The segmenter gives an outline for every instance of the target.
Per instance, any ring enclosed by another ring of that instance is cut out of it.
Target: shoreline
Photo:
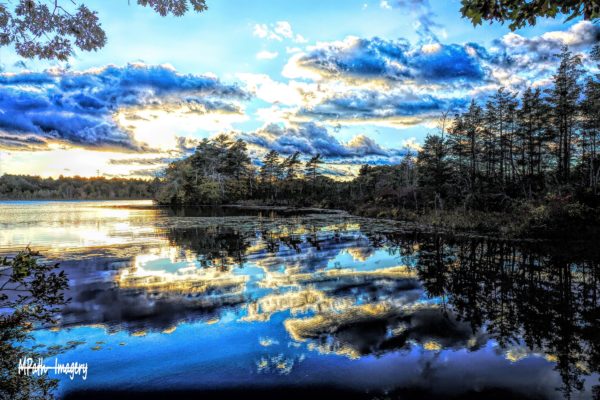
[[[435,212],[431,210],[420,214],[410,210],[394,209],[386,210],[374,208],[360,209],[356,212],[335,208],[311,207],[300,207],[285,205],[233,204],[214,205],[200,204],[177,205],[161,204],[154,199],[144,198],[110,199],[0,199],[0,202],[83,202],[106,201],[152,201],[147,205],[116,205],[112,207],[121,207],[144,208],[149,207],[178,209],[179,208],[220,208],[233,210],[275,212],[285,215],[296,214],[318,214],[335,216],[364,218],[402,224],[409,230],[432,234],[436,233],[475,237],[483,237],[510,240],[543,241],[565,239],[570,241],[589,240],[600,233],[600,227],[593,221],[570,218],[535,220],[536,216],[529,212],[512,213],[452,210]]]

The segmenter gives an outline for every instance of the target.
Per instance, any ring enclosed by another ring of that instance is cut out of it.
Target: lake
[[[61,313],[59,327],[35,330],[33,343],[40,348],[64,347],[59,361],[88,363],[88,378],[61,376],[58,395],[62,398],[147,398],[154,393],[179,395],[201,392],[198,398],[233,395],[287,398],[338,396],[349,398],[497,398],[589,399],[600,395],[600,247],[589,243],[514,242],[477,237],[461,237],[415,231],[402,223],[353,217],[340,213],[323,214],[216,208],[171,209],[155,207],[148,201],[30,202],[0,202],[0,254],[11,254],[28,245],[60,265],[69,275],[71,300]]]

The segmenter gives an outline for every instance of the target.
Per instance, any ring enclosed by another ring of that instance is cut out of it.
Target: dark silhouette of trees
[[[553,77],[554,85],[549,91],[549,101],[551,105],[553,120],[556,130],[554,133],[556,136],[555,140],[557,144],[557,178],[563,183],[568,182],[570,177],[571,165],[571,159],[573,151],[573,144],[579,107],[578,102],[581,90],[578,80],[582,72],[580,68],[581,62],[578,56],[573,55],[565,46],[560,55],[560,64],[556,73]]]
[[[598,194],[598,190],[600,175],[600,156],[598,153],[598,147],[600,143],[600,75],[596,75],[595,79],[592,77],[588,77],[585,84],[584,93],[584,98],[581,104],[582,124],[582,159],[581,170],[582,184],[590,188],[595,196]],[[591,52],[591,58],[600,66],[600,45],[596,45]]]
[[[306,179],[309,183],[311,189],[311,193],[314,197],[317,189],[318,179],[322,176],[319,170],[319,166],[323,163],[323,161],[320,154],[316,154],[306,161],[305,168],[305,175]]]
[[[417,160],[417,167],[419,184],[423,187],[427,198],[432,198],[434,210],[443,209],[444,205],[443,199],[447,198],[451,176],[451,170],[447,155],[447,146],[445,145],[443,136],[433,135],[428,135],[425,140],[422,149]]]
[[[558,388],[566,399],[583,389],[584,376],[600,369],[600,341],[595,331],[598,327],[600,276],[598,272],[600,258],[597,249],[584,242],[577,245],[553,243],[518,244],[508,241],[480,238],[462,238],[438,235],[421,235],[411,238],[401,237],[389,237],[390,242],[403,249],[419,244],[416,268],[429,296],[442,297],[460,319],[470,323],[474,332],[482,328],[504,348],[521,343],[531,352],[541,352],[557,362],[555,367],[562,377],[562,387]]]
[[[472,102],[467,111],[456,115],[446,138],[436,135],[428,137],[418,157],[419,185],[426,204],[433,204],[432,196],[444,195],[443,202],[466,208],[488,210],[509,210],[520,200],[542,201],[550,196],[569,197],[572,203],[580,202],[585,206],[594,207],[598,206],[598,121],[600,117],[598,77],[588,76],[583,84],[579,57],[565,49],[558,55],[560,62],[551,87],[544,92],[529,88],[519,97],[502,88],[488,100],[483,108]],[[439,175],[445,175],[448,167],[453,190],[441,191]],[[597,46],[591,53],[598,60]]]

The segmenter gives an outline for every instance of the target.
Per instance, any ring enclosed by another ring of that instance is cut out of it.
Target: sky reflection
[[[46,223],[69,230],[68,246],[50,253],[50,258],[65,256],[62,265],[70,277],[72,302],[63,310],[60,327],[35,331],[36,343],[48,347],[71,343],[71,348],[60,355],[61,360],[87,362],[90,367],[87,381],[63,380],[60,387],[62,396],[84,396],[88,390],[198,390],[247,387],[334,386],[364,394],[422,392],[426,398],[456,396],[498,390],[510,397],[589,398],[598,382],[600,343],[595,333],[598,311],[598,277],[589,273],[598,266],[598,256],[581,252],[574,258],[565,253],[482,240],[466,241],[438,236],[400,233],[394,225],[339,215],[302,215],[283,217],[272,215],[186,216],[136,203],[126,208],[121,204],[78,203],[38,205],[28,210],[13,224],[5,213],[1,221],[12,226],[7,248],[25,243],[53,248],[61,239],[62,230],[47,236],[42,227]],[[107,249],[99,251],[83,238],[89,229],[106,234],[97,241]],[[58,215],[67,209],[74,215],[70,221]],[[3,204],[3,211],[16,206]],[[562,298],[569,291],[568,304]]]

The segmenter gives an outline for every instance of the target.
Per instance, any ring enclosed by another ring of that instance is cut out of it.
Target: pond
[[[65,346],[59,361],[88,363],[88,378],[61,376],[58,395],[62,398],[126,398],[201,392],[198,398],[228,395],[293,396],[367,398],[593,398],[600,395],[600,247],[587,243],[515,242],[478,237],[462,237],[419,232],[399,222],[359,218],[340,213],[329,213],[203,208],[180,210],[156,207],[146,201],[36,202],[0,202],[0,253],[11,254],[29,244],[49,260],[58,261],[70,278],[69,301],[60,314],[60,326],[34,331],[35,344],[40,347]]]

